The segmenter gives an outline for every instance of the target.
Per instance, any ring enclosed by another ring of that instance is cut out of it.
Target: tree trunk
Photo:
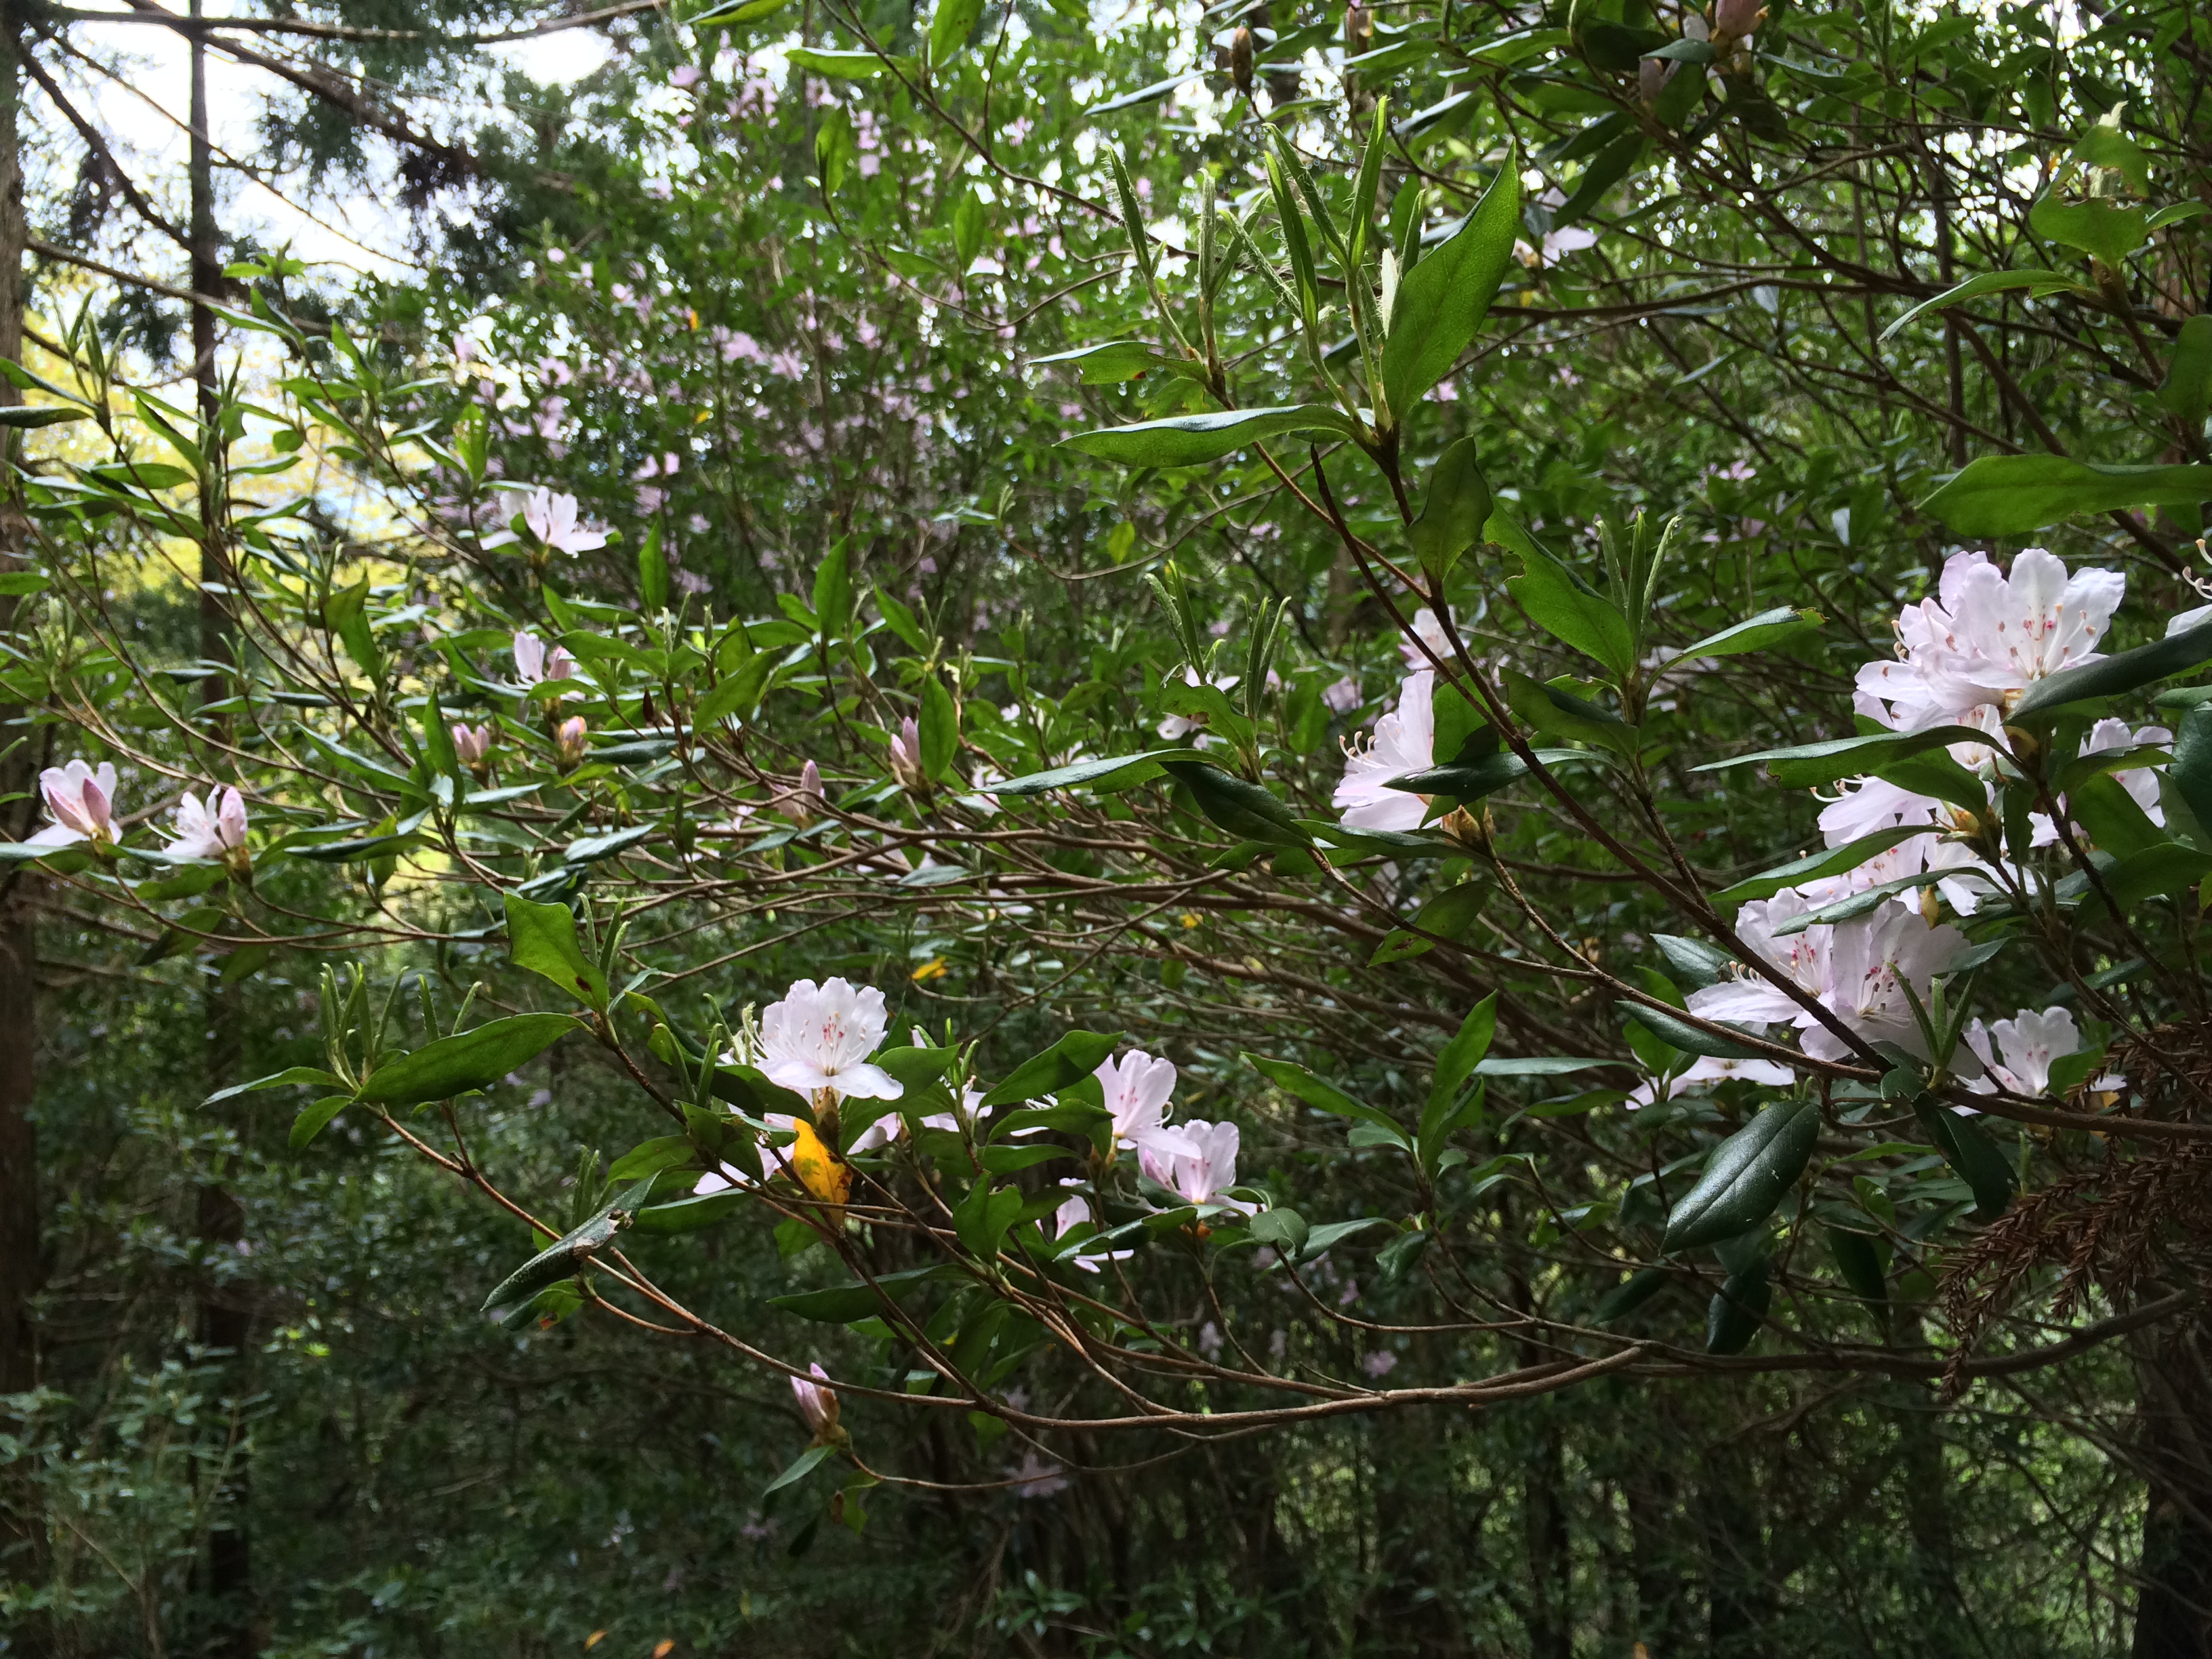
[[[2212,1327],[2199,1315],[2154,1328],[2136,1347],[2138,1405],[2136,1460],[2148,1487],[2131,1659],[2206,1659],[2212,1655]]]
[[[14,864],[0,873],[0,1395],[28,1392],[39,1383],[39,1359],[33,1303],[41,1283],[41,1249],[34,1095],[36,1049],[35,942],[25,866]],[[0,10],[0,356],[20,361],[23,335],[25,225],[19,123],[21,83],[20,33],[12,16]],[[38,1488],[31,1469],[0,1470],[0,1574],[21,1581],[40,1577],[45,1541]],[[0,705],[0,798],[35,789],[40,750],[18,708]],[[0,502],[0,570],[21,565],[26,550],[26,527],[9,492]],[[38,815],[33,798],[0,807],[0,837],[18,842],[29,834]],[[49,1632],[27,1620],[9,1638],[25,1654],[47,1652]],[[0,597],[0,633],[13,628],[18,601]],[[21,404],[15,386],[0,380],[0,406]]]
[[[205,1577],[213,1612],[210,1651],[229,1659],[249,1659],[256,1650],[247,1503],[250,1468],[241,1450],[211,1509]],[[191,291],[203,297],[218,295],[223,276],[215,210],[212,153],[204,33],[191,36],[189,172]],[[202,682],[203,702],[214,702],[229,695],[228,678],[215,666],[228,661],[230,629],[226,604],[230,581],[223,530],[224,472],[219,463],[212,469],[201,502],[202,529],[198,610],[200,656],[209,669]],[[246,1358],[250,1335],[250,1315],[244,1297],[213,1277],[203,1289],[197,1334],[205,1347],[228,1356],[230,1391],[236,1398],[246,1395]],[[210,1091],[234,1081],[240,1050],[242,1011],[234,988],[217,980],[205,991],[207,1071]],[[223,443],[215,427],[221,404],[215,314],[207,304],[196,302],[191,307],[193,370],[205,447],[211,460],[220,458]],[[243,1212],[237,1200],[218,1183],[209,1182],[198,1193],[197,1221],[199,1237],[212,1245],[234,1246],[243,1236]],[[202,15],[202,0],[191,0],[190,15]],[[219,717],[208,729],[218,736],[225,728]]]

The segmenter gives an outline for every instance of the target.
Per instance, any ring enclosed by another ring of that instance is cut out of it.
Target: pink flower
[[[1176,1128],[1153,1129],[1139,1142],[1140,1168],[1146,1176],[1194,1206],[1218,1205],[1248,1213],[1256,1212],[1256,1205],[1224,1196],[1225,1190],[1236,1184],[1240,1135],[1237,1124],[1192,1119]]]
[[[799,1410],[817,1443],[822,1443],[837,1433],[839,1427],[839,1407],[836,1395],[828,1385],[828,1375],[817,1361],[809,1367],[812,1380],[794,1375],[790,1380]]]
[[[1079,1194],[1067,1197],[1054,1213],[1054,1237],[1064,1238],[1077,1227],[1092,1224],[1093,1218],[1089,1201]],[[1080,1252],[1073,1257],[1074,1265],[1084,1272],[1097,1274],[1103,1263],[1129,1260],[1134,1254],[1133,1249],[1103,1252]],[[1073,1178],[1066,1178],[1060,1183],[1064,1186],[1074,1184]]]
[[[576,663],[563,647],[554,647],[550,653],[543,641],[529,630],[520,630],[514,635],[513,646],[518,683],[526,688],[548,681],[569,680],[575,676]]]
[[[1947,562],[1936,597],[1906,609],[1898,619],[1899,659],[1865,665],[1858,673],[1856,710],[1894,730],[1914,730],[1959,720],[1991,727],[2034,681],[2100,659],[2097,645],[2124,593],[2125,578],[2118,572],[2094,568],[2069,575],[2064,563],[2044,550],[2029,548],[2015,556],[2008,576],[1982,552],[1959,552]]]
[[[1323,703],[1333,711],[1340,714],[1348,713],[1358,707],[1363,700],[1361,688],[1356,678],[1347,674],[1326,688],[1321,694]]]
[[[670,85],[679,90],[688,89],[697,83],[702,77],[703,72],[698,66],[689,64],[678,66],[669,76]]]
[[[1109,1058],[1093,1073],[1102,1086],[1105,1106],[1112,1115],[1113,1133],[1118,1145],[1129,1146],[1163,1126],[1164,1111],[1176,1082],[1177,1070],[1171,1060],[1133,1049],[1118,1061]]]
[[[31,845],[66,846],[86,841],[112,847],[118,839],[112,815],[118,780],[114,764],[103,761],[96,769],[80,759],[73,759],[64,768],[47,768],[40,774],[40,790],[53,823],[31,837]]]
[[[173,858],[195,860],[233,860],[243,857],[246,847],[246,809],[239,791],[234,787],[224,790],[218,803],[212,789],[206,806],[191,792],[185,793],[174,814],[177,836],[164,850]]]
[[[510,492],[507,498],[509,518],[519,513],[531,533],[546,548],[572,555],[604,547],[607,540],[606,533],[585,528],[579,521],[577,500],[573,495],[557,494],[543,485],[532,490]]]
[[[587,751],[587,726],[583,717],[578,714],[562,721],[556,732],[556,757],[564,767],[572,767],[580,763]]]
[[[1925,1047],[1902,986],[1909,982],[1924,1000],[1930,979],[1947,971],[1968,945],[1964,935],[1948,925],[1930,928],[1917,914],[1891,905],[1844,922],[1810,926],[1793,933],[1778,934],[1775,928],[1814,908],[1802,895],[1787,890],[1770,900],[1747,902],[1736,915],[1736,932],[1747,945],[1863,1039],[1894,1041],[1916,1054]],[[1757,1024],[1788,1023],[1800,1030],[1803,1051],[1818,1060],[1836,1060],[1849,1052],[1838,1037],[1765,978],[1745,975],[1692,993],[1688,1010],[1707,1019]]]

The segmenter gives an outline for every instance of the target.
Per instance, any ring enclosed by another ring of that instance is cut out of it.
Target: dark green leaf
[[[2142,647],[2045,677],[2033,684],[2007,717],[2011,723],[2021,723],[2070,702],[2120,695],[2193,667],[2212,657],[2212,623],[2206,623]],[[2200,469],[2211,480],[2212,466]]]
[[[1771,609],[1698,641],[1682,650],[1680,660],[1692,661],[1705,658],[1729,656],[1764,650],[1818,628],[1826,621],[1820,612],[1784,606]]]
[[[1965,726],[1946,726],[1920,731],[1876,733],[1752,753],[1695,767],[1695,772],[1710,772],[1767,762],[1775,781],[1787,787],[1813,787],[1871,772],[1887,764],[1932,749],[1965,743],[1990,745],[1990,734]]]
[[[1975,1198],[1977,1217],[1985,1221],[1996,1218],[2008,1207],[2015,1184],[2009,1164],[1973,1119],[1960,1115],[1925,1092],[1918,1094],[1913,1103],[1916,1114],[1950,1167],[1966,1182]]]
[[[233,1085],[218,1091],[208,1097],[203,1104],[211,1105],[244,1094],[285,1086],[307,1086],[333,1087],[341,1085],[341,1079],[331,1072],[308,1066],[293,1066],[249,1082]]]
[[[1934,833],[1931,827],[1906,825],[1878,830],[1840,846],[1813,853],[1735,884],[1713,896],[1716,904],[1735,904],[1770,897],[1781,890],[1854,870],[1881,853],[1916,836]]]
[[[1135,755],[1088,760],[1008,781],[986,788],[982,793],[1005,796],[1027,797],[1056,789],[1085,787],[1096,788],[1135,782],[1159,775],[1157,763],[1164,757],[1188,757],[1191,751],[1183,746],[1146,751]]]
[[[1049,1048],[1021,1064],[998,1085],[985,1095],[981,1103],[984,1108],[1057,1093],[1091,1076],[1111,1053],[1121,1035],[1077,1030],[1066,1032]]]
[[[1513,245],[1520,233],[1520,191],[1517,167],[1510,160],[1457,231],[1427,251],[1401,281],[1380,367],[1387,403],[1398,424],[1403,426],[1414,405],[1451,370],[1479,331],[1511,259]]]
[[[1667,1224],[1663,1248],[1670,1253],[1736,1237],[1763,1222],[1802,1172],[1817,1141],[1820,1121],[1817,1104],[1808,1098],[1776,1102],[1719,1146],[1698,1183],[1674,1207]]]
[[[293,1152],[303,1151],[352,1100],[347,1095],[338,1094],[325,1097],[315,1101],[300,1113],[289,1132],[289,1145]]]
[[[358,1099],[399,1107],[446,1099],[499,1081],[571,1030],[583,1029],[577,1018],[562,1013],[536,1013],[508,1017],[432,1042],[414,1052],[383,1063],[361,1088]]]
[[[1206,817],[1237,838],[1278,847],[1302,847],[1310,844],[1310,837],[1299,825],[1295,810],[1265,787],[1201,762],[1170,760],[1163,763],[1164,769],[1179,784],[1188,789]]]
[[[1356,1100],[1334,1085],[1295,1063],[1276,1060],[1246,1052],[1241,1056],[1277,1086],[1307,1104],[1332,1114],[1349,1118],[1380,1131],[1389,1142],[1411,1151],[1411,1143],[1394,1120],[1379,1109]]]
[[[1408,774],[1389,781],[1389,787],[1464,803],[1476,801],[1508,786],[1528,775],[1531,768],[1510,750],[1500,750],[1468,765],[1454,764]],[[1589,763],[1595,758],[1586,751],[1561,749],[1533,750],[1536,762],[1547,769],[1571,763]]]
[[[1678,1015],[1645,1005],[1623,1001],[1616,1005],[1632,1022],[1642,1025],[1665,1043],[1685,1053],[1721,1058],[1745,1060],[1766,1057],[1761,1052],[1707,1033]]]
[[[1981,457],[1954,475],[1918,505],[1920,512],[1936,518],[1960,537],[2019,536],[2076,515],[2142,507],[2193,505],[2212,498],[2212,465],[2105,465],[2047,454]]]
[[[1577,581],[1565,568],[1540,553],[1524,554],[1524,574],[1509,580],[1506,586],[1533,622],[1550,635],[1601,664],[1617,678],[1625,678],[1636,664],[1628,623],[1613,603]]]
[[[1349,422],[1341,413],[1323,404],[1238,410],[1174,416],[1080,434],[1063,441],[1064,447],[1129,467],[1170,467],[1206,464],[1266,438],[1293,434],[1314,438],[1341,438],[1350,435]]]

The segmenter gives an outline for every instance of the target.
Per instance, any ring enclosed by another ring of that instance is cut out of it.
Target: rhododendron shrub
[[[224,965],[314,963],[322,1053],[233,1091],[293,1091],[300,1156],[347,1157],[332,1127],[402,1146],[536,1232],[471,1299],[526,1343],[581,1319],[784,1375],[797,1411],[785,1480],[927,1481],[1048,1497],[1098,1448],[1569,1393],[1748,1375],[1941,1379],[1954,1393],[2058,1362],[2180,1310],[2163,1262],[2071,1254],[2063,1214],[2183,1167],[2208,1135],[2198,924],[2212,890],[2212,634],[2174,560],[2129,562],[2068,518],[2172,503],[2139,473],[1914,460],[1913,530],[1847,502],[1814,580],[1782,532],[1747,527],[1750,462],[1711,453],[1634,480],[1527,455],[1526,399],[1604,371],[1519,337],[1593,235],[1490,149],[1457,157],[1447,201],[1393,152],[1392,110],[1370,94],[1333,155],[1262,122],[1180,187],[1107,145],[1078,191],[1005,178],[902,228],[862,156],[849,82],[818,122],[816,187],[854,247],[876,288],[819,294],[780,278],[776,339],[726,294],[544,248],[532,309],[489,338],[530,391],[530,416],[472,370],[423,386],[397,347],[262,320],[300,363],[283,401],[205,427],[150,398],[98,470],[33,453],[21,478],[46,581],[27,680],[58,752],[40,829],[3,855]],[[197,725],[173,719],[133,643],[103,625],[102,562],[176,532],[180,489],[220,527],[231,662]],[[588,1059],[631,1108],[621,1147],[577,1139],[584,1173],[559,1203],[470,1150],[506,1090]],[[250,422],[341,448],[383,543],[222,487]],[[975,227],[1049,195],[1057,228],[1001,227],[1000,254],[1080,234],[1102,289],[1054,315],[1065,352],[1016,351],[1010,273]],[[1759,17],[1724,6],[1675,70],[1607,70],[1650,106],[1757,60]],[[1021,1462],[946,1481],[902,1459],[893,1423],[921,1418],[1021,1438]],[[781,1276],[764,1310],[678,1293],[666,1267],[714,1249]],[[872,380],[856,365],[882,319],[926,301],[930,327],[973,327],[957,382],[908,320]],[[206,474],[150,491],[125,477],[130,446],[197,431]],[[97,337],[80,328],[64,403],[107,411]]]

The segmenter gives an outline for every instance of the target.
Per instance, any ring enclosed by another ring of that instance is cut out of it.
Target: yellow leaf
[[[796,1139],[787,1153],[793,1169],[809,1194],[828,1204],[842,1206],[848,1200],[853,1177],[852,1170],[821,1139],[811,1126],[802,1121],[796,1125]]]
[[[945,958],[940,955],[932,958],[913,970],[909,979],[917,983],[944,976],[948,970]]]
[[[608,1634],[605,1629],[593,1631],[587,1638],[584,1644],[586,1651],[589,1651],[597,1646]]]
[[[671,1653],[676,1644],[672,1638],[664,1638],[657,1644],[653,1650],[653,1659],[666,1659],[666,1656]]]

